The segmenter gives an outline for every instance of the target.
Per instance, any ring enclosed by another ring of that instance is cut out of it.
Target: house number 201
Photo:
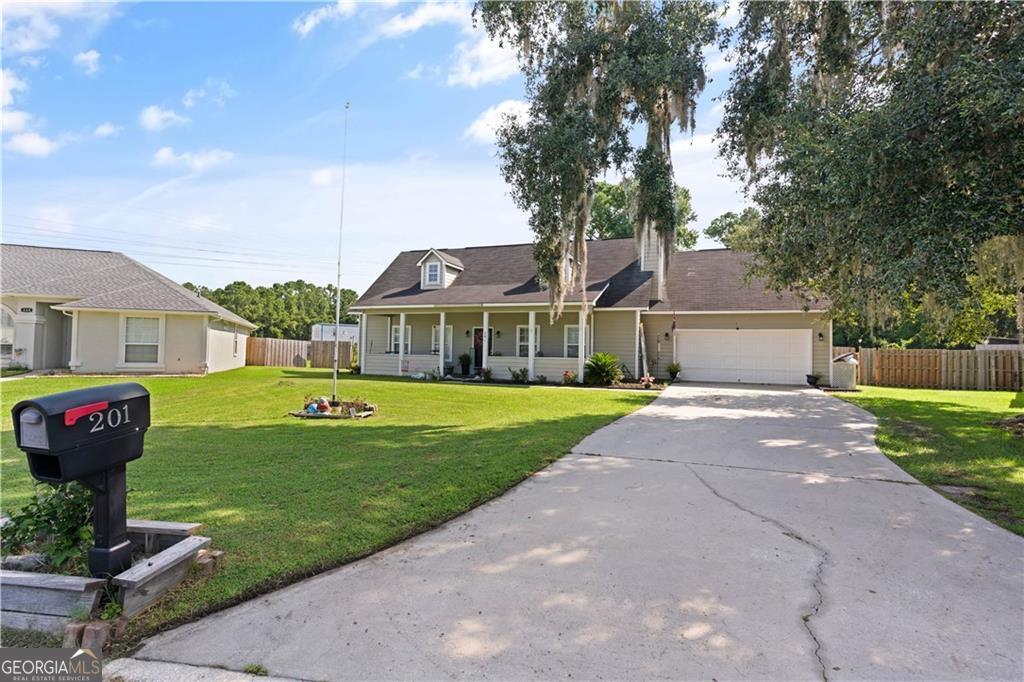
[[[107,427],[116,428],[123,424],[130,423],[129,413],[127,403],[119,408],[112,409],[105,412],[95,412],[89,415],[88,419],[92,425],[90,429],[90,433],[102,431]]]

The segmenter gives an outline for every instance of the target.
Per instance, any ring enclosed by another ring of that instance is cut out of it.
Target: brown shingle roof
[[[676,252],[671,256],[666,284],[666,300],[653,303],[650,310],[688,312],[711,311],[792,311],[804,309],[805,303],[789,292],[776,293],[766,289],[764,280],[752,277],[748,283],[746,277],[750,255],[726,249]],[[825,305],[810,306],[821,309]]]
[[[448,288],[423,290],[420,285],[420,271],[417,264],[429,250],[401,252],[356,303],[354,307],[370,306],[455,305],[472,305],[505,303],[542,304],[548,302],[549,294],[537,284],[531,244],[511,245],[438,250],[459,261],[464,269]],[[637,275],[636,253],[632,238],[589,242],[587,298],[591,301],[609,285],[611,280],[632,269]],[[577,302],[582,298],[578,291],[566,297],[566,302]],[[624,301],[633,288],[628,286],[628,291],[619,292],[615,295]],[[603,305],[603,295],[598,304]]]
[[[120,253],[114,252],[4,244],[0,248],[2,263],[0,270],[0,290],[4,295],[21,294],[73,299],[61,305],[74,309],[117,310],[147,310],[165,312],[190,312],[210,314],[235,323],[255,328],[249,321],[183,287],[157,272]]]
[[[651,301],[653,273],[640,270],[634,239],[588,241],[588,301],[601,294],[595,305],[599,308],[639,308],[657,311],[760,311],[801,310],[805,305],[789,292],[779,295],[765,289],[763,281],[745,279],[750,256],[726,249],[676,252],[671,256],[665,301]],[[418,263],[429,250],[401,252],[352,307],[393,307],[435,305],[474,305],[506,303],[545,304],[549,294],[537,284],[531,244],[510,245],[437,250],[459,260],[465,268],[448,288],[425,290],[421,288]],[[566,296],[566,302],[579,302],[579,292]]]

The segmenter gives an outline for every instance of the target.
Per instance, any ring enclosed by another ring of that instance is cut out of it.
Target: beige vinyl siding
[[[459,274],[459,270],[446,265],[444,267],[444,283],[445,287],[451,285]]]
[[[593,315],[593,351],[609,353],[616,356],[636,375],[636,370],[634,366],[636,337],[636,318],[635,311],[614,311],[596,310]]]
[[[77,357],[80,364],[76,371],[82,373],[92,373],[115,372],[118,361],[118,354],[122,351],[119,347],[119,313],[78,311]]]
[[[247,328],[223,321],[214,319],[210,321],[208,329],[207,348],[207,371],[211,373],[233,369],[244,366],[246,358],[246,343],[250,332]],[[238,351],[235,355],[235,337],[237,329]]]
[[[828,319],[817,313],[797,313],[681,314],[676,316],[677,329],[812,329],[812,369],[827,382],[831,352],[831,339]],[[672,314],[642,314],[648,357],[649,371],[656,376],[663,378],[668,376],[667,365],[673,361],[673,340],[671,336]],[[823,341],[818,340],[818,333],[823,334]],[[670,334],[669,339],[664,338],[666,333]]]
[[[366,317],[366,336],[365,340],[366,346],[365,352],[368,359],[371,354],[386,353],[388,346],[389,323],[387,316],[375,315],[371,314]]]

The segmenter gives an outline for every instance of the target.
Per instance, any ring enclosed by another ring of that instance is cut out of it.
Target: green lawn
[[[1024,393],[992,391],[964,391],[863,387],[863,393],[837,395],[868,410],[878,417],[879,425],[876,440],[881,450],[908,473],[929,486],[942,485],[970,486],[979,489],[974,497],[950,496],[957,502],[1015,533],[1024,535],[1024,440],[987,424],[997,419],[1024,413]]]
[[[130,517],[203,523],[216,548],[226,551],[225,560],[212,579],[192,581],[140,619],[133,629],[136,636],[196,616],[365,555],[441,523],[497,495],[567,452],[584,435],[648,403],[656,393],[559,388],[448,384],[347,376],[339,382],[342,397],[361,397],[380,405],[380,414],[368,420],[320,421],[284,417],[287,410],[300,408],[304,394],[330,394],[330,370],[257,368],[251,367],[201,378],[140,378],[152,394],[153,421],[142,458],[128,465]],[[33,493],[25,458],[15,446],[8,410],[21,398],[123,380],[114,378],[39,377],[2,384],[2,508],[17,509]]]

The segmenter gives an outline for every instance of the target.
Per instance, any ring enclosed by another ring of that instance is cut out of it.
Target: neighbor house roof
[[[26,295],[67,300],[57,308],[71,310],[139,310],[161,312],[204,313],[254,329],[256,325],[185,288],[157,272],[120,253],[114,252],[3,244],[0,248],[2,263],[0,270],[0,291],[5,295]]]
[[[674,252],[670,259],[665,300],[652,301],[653,272],[640,270],[635,240],[626,239],[588,241],[587,299],[598,308],[635,308],[659,311],[774,311],[803,309],[805,305],[790,293],[778,295],[765,289],[763,280],[745,278],[750,256],[726,249]],[[544,304],[550,296],[537,282],[531,244],[512,245],[401,252],[352,307],[385,307],[508,304]],[[441,289],[421,288],[419,264],[431,252],[443,253],[458,260],[464,269],[449,286]],[[566,297],[566,303],[579,303],[581,296],[577,290]]]

